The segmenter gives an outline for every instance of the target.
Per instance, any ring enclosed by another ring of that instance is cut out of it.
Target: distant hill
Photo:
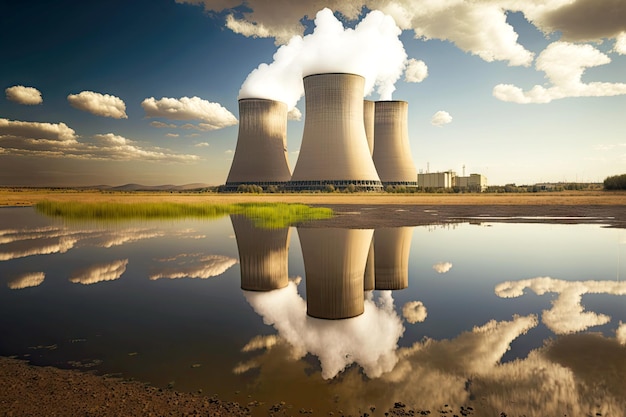
[[[132,183],[123,185],[106,188],[107,190],[118,191],[183,191],[206,188],[211,186],[207,184],[201,183],[194,183],[182,185],[174,185],[170,184],[164,185],[150,186]]]

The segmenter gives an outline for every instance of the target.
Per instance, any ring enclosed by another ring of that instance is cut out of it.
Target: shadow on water
[[[29,358],[33,363],[93,369],[180,390],[204,392],[248,404],[255,415],[329,414],[362,415],[408,414],[461,415],[626,415],[626,381],[620,371],[626,368],[626,313],[623,308],[626,283],[619,280],[624,245],[623,230],[602,228],[597,225],[459,224],[452,226],[352,227],[324,227],[319,224],[260,228],[255,217],[236,212],[209,222],[193,219],[176,222],[79,223],[44,220],[30,209],[6,209],[0,219],[0,301],[4,315],[15,319],[0,321],[0,354]],[[617,280],[614,274],[617,241]]]

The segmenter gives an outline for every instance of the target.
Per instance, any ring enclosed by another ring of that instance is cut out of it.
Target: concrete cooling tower
[[[332,185],[336,188],[344,188],[352,184],[361,190],[382,190],[382,185],[371,157],[366,136],[364,118],[364,78],[358,75],[343,73],[327,73],[305,76],[304,80],[306,114],[302,142],[298,159],[288,187],[293,190],[323,189],[328,185]]]
[[[375,115],[375,102],[368,100],[364,100],[364,123],[367,141],[371,156],[373,153],[374,145]]]
[[[302,250],[305,270],[307,309],[307,314],[313,317],[325,319],[340,319],[358,316],[364,312],[364,273],[371,241],[374,230],[356,229],[322,228],[297,228]]]
[[[241,288],[250,291],[269,291],[285,287],[288,283],[288,251],[290,232],[290,228],[274,229],[266,229],[256,228],[248,218],[237,215],[231,215],[231,221],[235,233],[239,254],[241,274]]]
[[[383,186],[390,186],[399,185],[417,187],[417,172],[411,156],[408,134],[408,103],[404,101],[376,101],[375,106],[375,124],[374,135],[375,141],[374,145],[373,158],[375,166]]]
[[[239,128],[236,148],[233,160],[224,189],[230,191],[236,191],[238,186],[244,184],[252,184],[261,186],[265,188],[270,185],[283,186],[291,179],[291,173],[287,158],[286,138],[287,122],[287,104],[271,100],[251,98],[253,99],[239,99]]]

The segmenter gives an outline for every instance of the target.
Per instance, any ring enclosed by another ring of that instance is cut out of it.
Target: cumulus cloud
[[[586,294],[599,294],[626,295],[626,283],[611,281],[568,281],[545,277],[536,278],[517,281],[509,281],[499,284],[495,288],[496,295],[503,298],[512,298],[521,296],[526,288],[530,289],[538,295],[542,295],[546,293],[555,293],[559,295],[552,303],[552,309],[542,311],[542,322],[556,334],[565,334],[583,331],[591,327],[608,323],[611,319],[608,315],[583,310],[582,301],[582,296]]]
[[[153,121],[149,124],[152,126],[158,128],[177,128],[178,126],[178,125],[171,123],[165,123],[158,121]]]
[[[434,264],[432,268],[437,272],[441,274],[448,272],[452,267],[452,264],[449,262],[440,262],[435,264]]]
[[[115,96],[107,94],[103,94],[91,91],[83,91],[78,94],[72,94],[68,95],[67,100],[74,108],[91,113],[98,116],[109,117],[117,119],[125,119],[129,117],[126,114],[126,106],[123,100]]]
[[[452,117],[448,112],[444,111],[438,111],[432,116],[431,121],[432,126],[440,127],[446,124],[448,124],[452,122]]]
[[[41,93],[39,90],[33,87],[27,87],[20,85],[16,85],[5,89],[6,97],[8,100],[13,101],[20,104],[27,105],[34,105],[41,104],[43,101]]]
[[[186,254],[182,254],[172,258],[161,260],[157,260],[162,264],[155,267],[157,271],[150,275],[150,280],[156,280],[162,278],[176,279],[183,278],[195,278],[206,279],[220,275],[238,262],[237,259],[221,255]]]
[[[402,309],[403,316],[409,323],[414,324],[419,322],[423,322],[427,316],[427,310],[425,305],[420,301],[412,301],[405,303]]]
[[[196,147],[208,147],[211,145],[207,142],[200,142],[193,145]]]
[[[175,154],[170,151],[156,147],[145,149],[139,146],[134,142],[121,136],[111,133],[94,135],[91,142],[79,141],[75,131],[63,123],[50,123],[15,121],[0,118],[0,150],[9,155],[98,160],[119,160],[123,161],[134,160],[166,162],[186,162],[198,160],[199,156],[180,154]]]
[[[335,17],[331,9],[323,9],[316,14],[314,32],[303,37],[297,36],[292,38],[289,43],[280,47],[273,56],[273,62],[269,64],[262,64],[249,74],[239,91],[239,98],[263,98],[281,101],[287,104],[288,109],[292,109],[304,93],[302,78],[311,74],[331,72],[343,72],[359,74],[365,78],[365,97],[376,90],[382,100],[389,100],[395,88],[395,83],[403,73],[407,56],[402,43],[399,38],[401,31],[396,25],[392,18],[378,11],[369,12],[353,29],[344,27],[343,23]]]
[[[622,55],[626,55],[626,32],[622,32],[617,36],[614,48],[614,51]]]
[[[405,72],[405,81],[413,83],[419,83],[423,81],[428,75],[428,69],[426,64],[423,61],[412,58],[407,61]]]
[[[198,125],[201,130],[214,130],[219,129],[237,124],[237,119],[232,113],[218,103],[210,102],[195,96],[193,97],[182,97],[179,99],[165,97],[157,100],[153,97],[147,98],[140,104],[148,117],[158,117],[173,120],[198,120],[204,122]],[[162,125],[156,127],[167,127]]]
[[[291,281],[286,288],[265,292],[244,291],[245,298],[257,313],[263,317],[264,323],[275,327],[280,337],[290,345],[293,357],[301,357],[308,353],[318,357],[322,368],[322,378],[327,379],[333,378],[351,364],[355,363],[361,366],[368,377],[375,378],[392,370],[398,359],[395,353],[397,342],[404,331],[401,321],[395,312],[390,291],[382,291],[378,303],[365,299],[364,314],[353,318],[340,320],[325,320],[309,317],[306,312],[306,301],[297,293],[297,284]]]
[[[302,117],[302,113],[300,111],[297,107],[293,107],[288,113],[287,118],[288,116],[288,120],[300,121]]]
[[[553,100],[571,97],[596,97],[613,96],[626,94],[626,83],[593,82],[585,83],[581,79],[586,69],[610,63],[610,58],[591,45],[582,45],[559,41],[551,44],[538,56],[536,63],[536,68],[545,73],[552,86],[546,88],[540,85],[536,85],[528,91],[523,91],[520,87],[510,84],[500,84],[494,87],[493,96],[503,101],[519,103],[548,103]]]
[[[45,272],[33,272],[20,275],[10,280],[7,284],[9,289],[22,289],[26,288],[39,286],[43,282],[45,278]]]

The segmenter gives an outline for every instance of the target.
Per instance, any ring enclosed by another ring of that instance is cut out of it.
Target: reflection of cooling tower
[[[375,105],[375,127],[374,132],[375,142],[373,156],[376,169],[384,186],[393,185],[417,186],[417,172],[412,159],[408,135],[408,103],[404,101],[377,101]]]
[[[226,190],[236,190],[240,184],[254,184],[262,186],[277,185],[283,185],[290,180],[291,174],[287,159],[286,139],[287,119],[287,107],[285,103],[263,99],[239,99],[239,129],[236,149],[230,171],[225,186]]]
[[[413,232],[413,227],[398,227],[396,228],[384,228],[376,229],[374,233],[374,252],[375,286],[376,290],[398,290],[408,287],[408,266],[410,249]]]
[[[258,291],[267,291],[285,287],[288,283],[288,248],[290,232],[290,228],[274,229],[263,229],[254,227],[251,221],[243,216],[231,215],[231,220],[235,234],[239,253],[241,274],[241,288],[245,290]]]
[[[330,228],[326,229],[316,228],[298,228],[298,232],[302,250],[305,269],[307,302],[307,314],[313,317],[327,319],[339,319],[352,317],[362,314],[364,310],[364,273],[369,249],[373,234],[373,230],[346,229]]]
[[[364,291],[370,291],[375,289],[375,269],[374,262],[375,258],[374,253],[374,242],[373,238],[370,245],[364,277]]]
[[[364,78],[358,75],[341,73],[329,73],[306,76],[304,80],[306,111],[305,123],[302,142],[299,155],[289,187],[293,189],[322,189],[328,184],[342,188],[352,184],[362,189],[373,190],[380,190],[382,186],[369,151],[365,130],[363,109]]]
[[[364,123],[365,129],[368,145],[370,151],[370,155],[373,155],[374,143],[375,119],[375,102],[368,100],[364,100]]]

